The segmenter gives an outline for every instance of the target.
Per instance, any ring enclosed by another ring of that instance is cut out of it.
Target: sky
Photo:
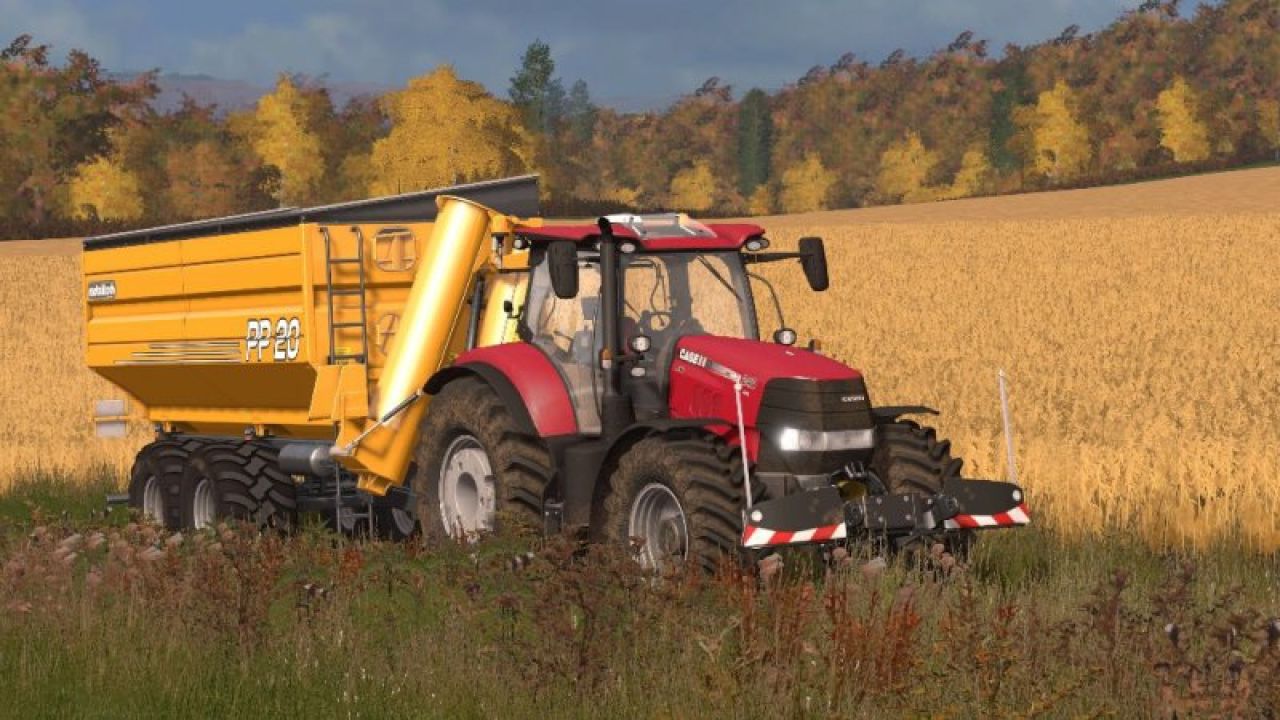
[[[716,75],[740,94],[752,86],[772,90],[794,81],[815,65],[832,65],[845,51],[877,63],[899,46],[915,56],[943,47],[964,30],[972,30],[998,54],[1006,43],[1028,44],[1056,37],[1067,25],[1078,24],[1084,33],[1102,28],[1140,0],[631,0],[564,0],[552,3],[521,0],[201,0],[0,0],[0,44],[27,32],[62,56],[72,48],[84,49],[114,72],[160,69],[164,72],[207,75],[266,86],[282,71],[325,77],[332,81],[397,86],[439,64],[452,63],[462,77],[480,82],[503,97],[525,47],[536,38],[548,43],[566,86],[583,78],[598,102],[632,109],[659,108]]]

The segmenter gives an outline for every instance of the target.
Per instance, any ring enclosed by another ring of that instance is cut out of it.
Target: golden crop
[[[1056,211],[1049,200],[1012,197],[868,211],[821,213],[761,220],[780,247],[806,234],[826,237],[833,286],[826,295],[810,296],[798,268],[786,263],[764,267],[779,285],[788,322],[806,338],[821,337],[827,352],[865,371],[875,404],[928,404],[944,412],[930,421],[966,461],[967,477],[1005,477],[996,373],[1002,367],[1009,375],[1018,468],[1035,521],[1072,536],[1113,528],[1134,528],[1155,545],[1185,547],[1234,538],[1268,551],[1280,549],[1280,271],[1280,212],[1237,211],[1188,199],[1158,209],[1126,203],[1134,190],[1116,187],[1089,195],[1061,192]],[[7,451],[0,455],[0,477],[36,464],[79,468],[102,461],[126,468],[130,454],[148,437],[141,422],[127,441],[94,441],[89,416],[92,400],[120,395],[83,368],[77,256],[4,257],[0,262],[0,427]],[[777,325],[771,308],[762,307],[761,327],[767,334]],[[1209,176],[1200,181],[1210,197],[1222,187]],[[1049,203],[1050,211],[1019,212],[1030,203]]]

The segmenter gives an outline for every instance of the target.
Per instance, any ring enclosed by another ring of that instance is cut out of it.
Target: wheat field
[[[817,298],[809,297],[798,269],[770,265],[789,311],[787,320],[804,338],[820,337],[827,352],[865,371],[874,403],[923,403],[944,411],[931,421],[965,460],[968,477],[1006,476],[996,376],[1000,368],[1008,373],[1018,469],[1035,521],[1074,537],[1111,529],[1133,529],[1157,547],[1199,548],[1227,540],[1270,552],[1280,549],[1280,274],[1280,169],[1270,168],[1100,189],[758,219],[781,247],[806,234],[826,237],[833,288]],[[126,441],[95,440],[89,418],[92,401],[120,394],[82,368],[78,262],[75,243],[0,245],[0,427],[7,451],[0,457],[0,478],[40,465],[76,469],[103,462],[124,470],[133,451],[147,440],[145,426],[138,422]],[[776,321],[766,312],[760,326],[769,330]]]

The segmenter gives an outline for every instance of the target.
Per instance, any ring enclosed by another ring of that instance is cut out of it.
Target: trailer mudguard
[[[435,395],[449,383],[465,375],[477,377],[489,384],[508,408],[513,418],[523,431],[544,438],[576,434],[578,429],[571,399],[563,379],[543,352],[528,343],[518,342],[473,349],[457,356],[453,364],[439,371],[430,378],[424,387],[426,394]]]

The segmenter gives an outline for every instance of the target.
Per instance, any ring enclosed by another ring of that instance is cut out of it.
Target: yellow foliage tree
[[[670,203],[674,209],[697,212],[709,209],[715,204],[717,193],[716,179],[707,160],[698,160],[693,165],[678,172],[673,179],[670,186]]]
[[[281,75],[273,92],[261,98],[258,103],[249,132],[252,147],[264,164],[275,167],[280,174],[279,200],[283,203],[300,203],[310,198],[324,170],[324,161],[318,136],[307,127],[305,98],[287,75]]]
[[[932,199],[934,194],[927,186],[928,178],[938,160],[937,153],[928,150],[917,133],[910,131],[903,140],[892,143],[881,155],[879,172],[876,181],[876,190],[885,197],[908,202],[918,202]]]
[[[1263,99],[1258,102],[1257,106],[1258,126],[1260,133],[1267,142],[1271,149],[1280,152],[1280,101],[1269,99]]]
[[[1087,128],[1076,119],[1074,110],[1075,100],[1074,93],[1064,81],[1058,81],[1053,89],[1040,93],[1036,105],[1015,110],[1015,122],[1030,136],[1031,164],[1033,170],[1058,180],[1065,180],[1078,176],[1086,170],[1092,154]]]
[[[940,195],[943,199],[950,199],[968,197],[979,194],[986,189],[990,180],[992,169],[984,151],[979,147],[972,147],[963,154],[960,168],[957,172],[950,187],[946,188]]]
[[[824,167],[817,153],[808,153],[803,161],[786,170],[782,175],[779,201],[782,210],[787,213],[805,212],[824,209],[828,195],[837,178],[835,174]]]
[[[182,218],[204,218],[232,214],[238,209],[237,192],[243,182],[242,172],[215,141],[205,140],[188,147],[179,147],[169,152],[165,164],[167,184],[165,195],[174,211]]]
[[[1172,152],[1175,161],[1179,163],[1199,162],[1209,157],[1210,149],[1206,127],[1198,118],[1198,99],[1194,91],[1181,76],[1175,78],[1170,87],[1159,94],[1157,99],[1158,121],[1161,132],[1161,144]]]
[[[71,180],[68,188],[72,216],[81,219],[96,217],[105,220],[133,220],[142,216],[143,206],[138,181],[135,175],[122,167],[118,160],[104,156],[81,165]]]
[[[412,79],[406,88],[384,97],[385,108],[393,124],[391,133],[374,144],[370,164],[370,191],[374,194],[391,194],[525,171],[529,166],[531,143],[513,106],[495,99],[479,84],[459,79],[451,66],[443,65],[428,75]]]
[[[774,202],[772,189],[766,184],[761,184],[756,187],[748,200],[748,212],[752,215],[767,215],[773,212]]]

